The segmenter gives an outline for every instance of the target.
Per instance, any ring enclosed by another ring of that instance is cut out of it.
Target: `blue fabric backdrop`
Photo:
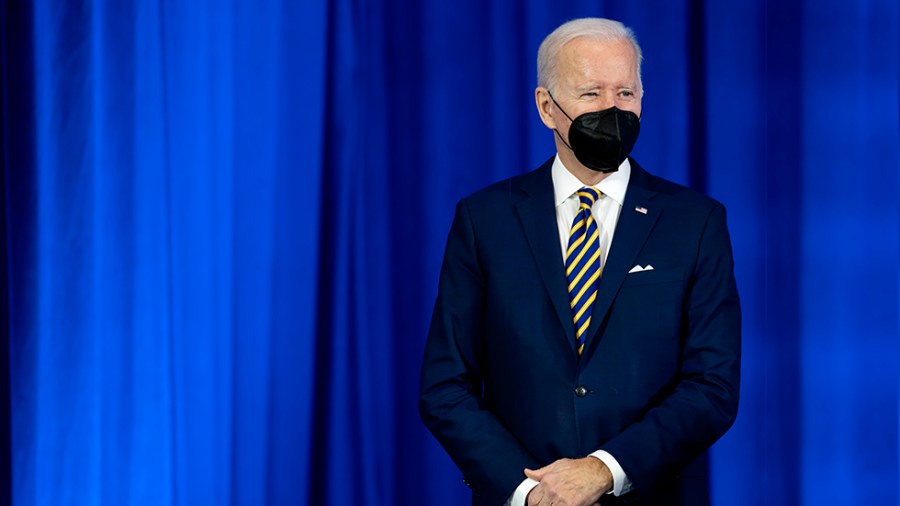
[[[734,428],[713,449],[714,504],[898,504],[898,454],[900,194],[900,16],[896,0],[821,1],[699,0],[606,2],[530,0],[393,2],[385,0],[214,0],[170,1],[13,0],[3,5],[3,145],[4,329],[9,345],[4,351],[4,493],[17,504],[305,504],[324,505],[465,504],[469,495],[453,465],[420,423],[416,413],[418,369],[446,234],[456,199],[492,181],[528,170],[552,155],[552,135],[540,124],[533,105],[534,55],[541,38],[564,20],[593,14],[619,19],[635,29],[646,53],[644,119],[635,156],[648,170],[707,192],[727,205],[745,316],[744,372],[740,415]]]

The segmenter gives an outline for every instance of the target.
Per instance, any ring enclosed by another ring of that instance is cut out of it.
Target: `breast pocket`
[[[686,267],[670,267],[631,273],[627,274],[623,282],[622,287],[646,285],[675,282],[682,282],[685,278],[686,272]]]

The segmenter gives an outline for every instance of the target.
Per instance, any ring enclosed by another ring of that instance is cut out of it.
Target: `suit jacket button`
[[[575,392],[576,396],[580,397],[584,397],[587,395],[588,391],[586,387],[582,385],[580,385],[575,388]]]

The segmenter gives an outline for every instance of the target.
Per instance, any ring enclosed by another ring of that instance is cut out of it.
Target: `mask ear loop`
[[[548,89],[547,92],[553,102],[560,111],[570,120],[570,124],[575,122],[558,103]],[[554,131],[559,138],[564,144],[568,149],[574,153],[574,151],[570,145],[561,135],[558,129],[554,128]]]

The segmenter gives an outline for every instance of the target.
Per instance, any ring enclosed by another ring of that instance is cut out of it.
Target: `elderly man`
[[[461,470],[477,505],[589,505],[593,504],[694,505],[709,503],[706,450],[733,424],[738,404],[740,349],[740,310],[724,208],[717,201],[652,175],[627,156],[638,137],[641,111],[641,51],[631,31],[616,21],[580,18],[560,26],[540,44],[535,98],[540,117],[555,137],[557,155],[535,171],[497,183],[460,201],[450,231],[423,362],[420,407],[422,419]]]

